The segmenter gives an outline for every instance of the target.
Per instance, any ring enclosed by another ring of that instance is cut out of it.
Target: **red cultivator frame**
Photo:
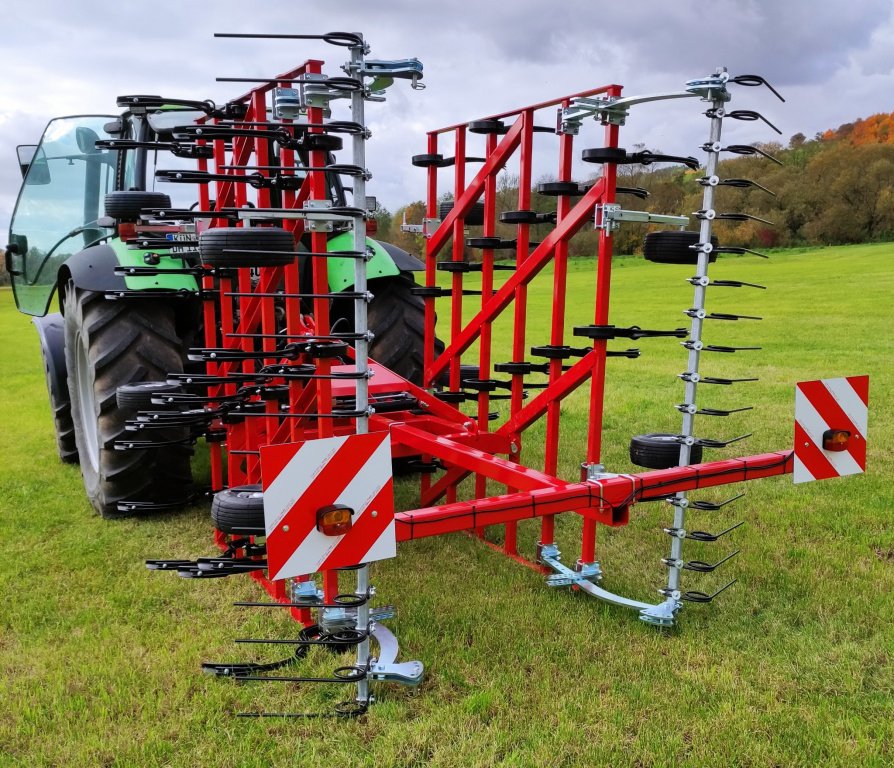
[[[206,373],[176,376],[202,407],[184,414],[209,439],[218,541],[225,556],[176,567],[192,577],[251,572],[277,602],[263,605],[287,607],[307,628],[298,644],[358,645],[358,662],[337,672],[330,682],[358,682],[357,704],[340,710],[345,715],[366,709],[371,679],[417,684],[423,672],[419,662],[396,664],[397,641],[373,619],[366,563],[393,555],[395,542],[442,534],[504,526],[500,551],[549,575],[550,586],[572,586],[615,604],[634,608],[647,623],[668,627],[684,601],[707,602],[715,596],[679,589],[681,571],[708,572],[720,565],[682,559],[684,540],[713,541],[725,534],[685,530],[685,509],[719,506],[687,499],[687,491],[792,472],[796,458],[788,451],[696,464],[702,447],[720,447],[731,442],[695,436],[694,415],[723,416],[729,413],[696,405],[698,383],[733,383],[698,374],[701,351],[739,351],[704,344],[704,321],[740,318],[705,310],[706,288],[748,285],[707,277],[714,254],[738,249],[717,247],[711,237],[712,220],[746,216],[713,210],[719,154],[754,148],[720,144],[723,118],[755,119],[745,110],[725,112],[729,84],[765,84],[754,76],[731,77],[723,70],[689,83],[682,93],[622,99],[620,86],[610,85],[428,133],[427,152],[412,159],[427,172],[427,218],[413,228],[425,237],[425,284],[414,290],[425,302],[424,380],[415,384],[368,359],[367,223],[364,100],[380,100],[384,80],[421,78],[419,62],[372,62],[361,36],[337,34],[322,37],[351,51],[346,78],[325,76],[317,60],[261,83],[228,106],[239,117],[211,116],[179,137],[212,148],[212,160],[199,160],[200,206],[191,218],[211,223],[199,239],[205,342],[190,355],[206,364]],[[615,327],[609,321],[612,233],[623,220],[684,226],[689,218],[625,210],[616,203],[617,193],[641,195],[641,191],[615,187],[618,163],[678,162],[696,168],[697,160],[621,150],[617,139],[630,107],[642,101],[695,97],[707,102],[710,125],[699,232],[669,232],[651,258],[694,265],[692,327],[662,331]],[[668,437],[672,453],[641,474],[611,475],[600,464],[606,358],[615,355],[636,357],[639,350],[609,348],[610,340],[677,337],[688,351],[681,433]],[[597,586],[603,575],[595,553],[596,525],[627,525],[631,504],[663,498],[674,507],[667,582],[656,605],[623,598]],[[569,240],[583,228],[600,230],[592,325],[566,329],[566,293]],[[589,385],[588,431],[579,483],[558,478],[561,401],[583,385]],[[390,501],[390,471],[379,460],[387,434],[392,457],[421,472],[420,509],[393,512]],[[551,264],[552,306],[548,344],[532,347],[527,330],[527,290]],[[534,133],[550,133],[556,143],[555,181],[539,184],[533,193],[555,199],[555,208],[532,205]],[[554,542],[555,515],[571,511],[583,516],[582,550],[573,569],[562,563]],[[545,458],[541,470],[520,462],[525,432],[545,418]],[[528,561],[518,551],[516,525],[526,518],[541,518],[538,549]],[[209,670],[246,679],[304,680],[266,675],[277,665],[208,665]],[[355,261],[352,290],[333,293],[328,265],[332,258]],[[505,170],[519,176],[516,209],[497,211],[498,175]],[[573,158],[583,148],[583,159],[602,165],[602,174],[586,184],[572,180]],[[512,349],[493,349],[493,325],[507,311],[512,312]],[[264,500],[261,522],[230,505],[237,490]],[[599,146],[576,147],[584,117],[605,126]],[[354,302],[351,330],[330,322],[332,300]],[[332,197],[332,178],[352,177],[353,205]],[[358,570],[357,591],[339,595],[337,569]],[[442,201],[438,169],[453,168],[452,202]],[[353,164],[333,162],[341,134],[351,139]],[[332,120],[332,101],[351,99],[351,120]],[[484,135],[484,157],[468,157],[468,134]],[[448,322],[436,326],[435,302],[449,298]],[[474,498],[461,500],[460,482],[474,475]],[[464,275],[480,273],[480,290],[465,290]],[[531,227],[551,224],[541,242],[532,241]],[[339,226],[353,233],[349,246],[332,236]],[[515,227],[512,239],[498,235],[498,222]],[[488,480],[506,487],[504,493],[488,496]],[[491,410],[497,400],[509,404],[493,422]],[[462,403],[475,403],[474,418],[458,409]],[[370,638],[381,645],[378,657],[369,655]],[[468,226],[481,226],[480,236],[466,238]],[[680,234],[686,241],[682,248],[667,250]],[[310,578],[320,571],[323,590]],[[498,271],[511,273],[498,285]]]

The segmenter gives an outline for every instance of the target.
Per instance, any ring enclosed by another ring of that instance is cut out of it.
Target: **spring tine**
[[[706,603],[710,602],[720,594],[731,586],[738,580],[734,579],[711,595],[698,591],[689,591],[682,594],[680,599],[685,601],[702,603]]]
[[[780,101],[785,102],[785,98],[764,78],[758,75],[745,74],[730,78],[729,82],[751,87],[763,85],[767,87]]]
[[[731,287],[735,288],[742,287],[749,287],[766,290],[766,286],[757,284],[733,280],[713,280],[709,282],[709,286],[726,287]],[[692,281],[700,279],[696,277],[694,278],[690,278],[689,282],[694,282]]]
[[[716,563],[712,564],[709,564],[702,561],[695,560],[684,563],[683,569],[701,573],[707,573],[712,572],[729,560],[739,554],[740,550],[736,550]]]
[[[708,532],[700,531],[696,531],[686,532],[685,537],[697,541],[707,543],[714,542],[723,536],[743,525],[745,521],[741,521],[716,534],[712,534]]]
[[[771,155],[760,148],[755,146],[734,144],[723,148],[721,151],[731,152],[736,154],[749,155],[758,154],[770,160],[778,165],[783,165],[782,161]]]
[[[722,502],[696,501],[690,501],[689,506],[690,508],[708,511],[715,511],[720,509],[728,504],[733,502],[743,497],[746,494],[743,492]]]
[[[721,409],[705,408],[701,408],[695,412],[696,414],[709,416],[724,417],[734,413],[752,410],[752,406],[738,408],[725,410]]]
[[[754,433],[750,433],[724,441],[708,438],[695,438],[694,444],[712,448],[721,448],[750,437]]]
[[[752,121],[761,120],[778,134],[783,132],[765,117],[757,111],[743,109],[741,110],[733,110],[726,113],[726,117],[738,120],[747,121]]]

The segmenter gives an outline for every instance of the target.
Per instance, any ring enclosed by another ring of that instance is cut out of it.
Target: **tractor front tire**
[[[119,503],[129,501],[147,501],[167,504],[188,499],[192,481],[190,467],[191,447],[174,445],[158,449],[115,450],[114,441],[125,436],[125,422],[128,412],[117,406],[116,395],[119,386],[147,380],[162,380],[169,374],[183,371],[183,345],[175,330],[175,311],[169,304],[152,299],[107,300],[102,293],[80,290],[69,281],[63,300],[66,368],[75,441],[87,496],[98,513],[105,518],[123,517],[132,514],[119,509]]]
[[[64,355],[64,321],[61,314],[55,313],[41,318],[35,318],[34,323],[37,328],[50,406],[52,412],[58,456],[63,463],[78,464],[78,453],[75,441],[70,401],[68,391]]]

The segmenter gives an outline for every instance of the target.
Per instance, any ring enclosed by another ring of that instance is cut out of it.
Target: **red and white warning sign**
[[[261,457],[268,570],[271,579],[282,579],[394,557],[396,553],[390,438],[387,431],[369,434],[316,439],[300,443],[265,446],[261,448]]]
[[[801,382],[796,385],[793,481],[799,483],[863,473],[866,466],[866,438],[868,414],[869,376],[850,377]]]

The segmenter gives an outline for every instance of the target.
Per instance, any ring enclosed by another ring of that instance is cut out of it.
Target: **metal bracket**
[[[621,222],[648,223],[657,223],[668,224],[684,228],[689,222],[689,217],[672,215],[656,214],[645,211],[624,210],[618,204],[604,204],[596,206],[595,228],[610,231],[616,231],[620,226]]]
[[[357,607],[338,607],[322,609],[320,616],[320,626],[327,631],[335,631],[341,629],[356,628]],[[396,613],[394,606],[386,605],[370,609],[370,621],[379,622],[395,617]]]
[[[590,585],[601,580],[603,574],[599,562],[580,564],[580,570],[572,570],[553,557],[542,555],[540,561],[557,572],[556,575],[548,576],[546,582],[549,587],[578,586],[585,583]]]
[[[406,214],[405,212],[400,227],[400,231],[416,234],[421,234],[425,239],[429,239],[437,229],[441,222],[439,218],[423,218],[421,224],[408,224],[406,221]]]
[[[685,91],[627,97],[579,97],[571,100],[570,106],[560,111],[559,116],[559,132],[567,134],[577,135],[584,119],[591,117],[600,121],[605,125],[624,125],[630,107],[643,103],[655,101],[694,97],[701,94]]]
[[[373,623],[370,633],[379,645],[379,657],[370,660],[369,676],[371,680],[391,682],[412,686],[416,686],[421,683],[424,675],[424,665],[419,661],[412,661],[396,663],[399,647],[397,639],[386,627]]]
[[[316,581],[311,580],[301,582],[293,581],[291,585],[290,599],[294,602],[314,601],[318,602],[322,602],[324,598],[324,592],[317,587]]]
[[[682,606],[681,602],[677,599],[673,597],[668,597],[665,601],[657,605],[646,608],[640,611],[639,617],[641,621],[655,626],[666,627],[673,626],[676,614]]]

